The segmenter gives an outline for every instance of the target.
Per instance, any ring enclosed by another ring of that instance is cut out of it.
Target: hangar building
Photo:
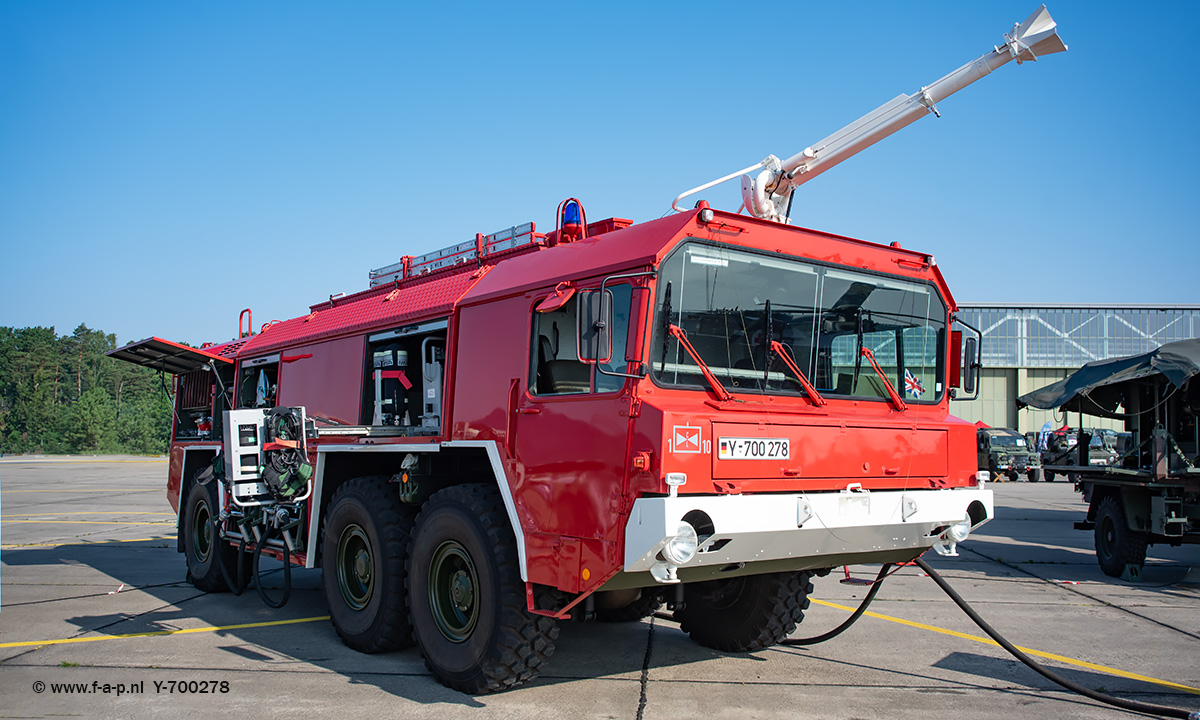
[[[1168,342],[1200,337],[1200,304],[1161,306],[1135,304],[1099,305],[963,303],[958,316],[982,332],[982,371],[979,398],[973,401],[956,400],[951,403],[951,413],[973,422],[982,421],[990,426],[1014,428],[1021,432],[1039,431],[1047,420],[1056,428],[1065,423],[1061,412],[1016,408],[1016,397],[1058,381],[1088,362],[1148,352]],[[1123,429],[1121,421],[1088,417],[1085,426]],[[1077,426],[1080,420],[1073,413],[1069,424]]]

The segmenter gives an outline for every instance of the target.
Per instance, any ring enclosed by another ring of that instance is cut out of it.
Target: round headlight
[[[674,536],[667,542],[662,551],[664,558],[671,563],[677,565],[682,565],[693,559],[696,554],[699,542],[697,533],[691,524],[685,522],[681,522]]]

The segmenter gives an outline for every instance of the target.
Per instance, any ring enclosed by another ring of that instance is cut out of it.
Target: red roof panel
[[[242,357],[258,355],[303,343],[377,329],[383,329],[409,322],[449,315],[458,299],[491,268],[486,266],[474,272],[464,272],[435,276],[428,279],[407,282],[398,287],[382,286],[344,298],[340,298],[312,306],[310,314],[273,324],[246,342],[237,353]]]

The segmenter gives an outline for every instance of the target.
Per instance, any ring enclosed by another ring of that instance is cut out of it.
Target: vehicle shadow
[[[938,668],[984,678],[999,679],[1038,690],[1067,690],[1038,674],[1014,658],[999,658],[968,652],[952,652],[932,665]],[[1055,666],[1047,669],[1066,680],[1102,693],[1117,695],[1134,695],[1138,702],[1163,702],[1170,704],[1190,703],[1195,696],[1185,692],[1140,680],[1091,671],[1080,668]],[[1079,697],[1074,702],[1090,704],[1096,701]]]
[[[7,578],[23,571],[47,578],[64,568],[89,573],[88,583],[74,583],[70,591],[41,599],[6,603],[4,613],[10,629],[22,612],[44,613],[52,606],[90,608],[101,602],[124,608],[101,613],[81,612],[61,619],[73,630],[62,637],[86,637],[96,632],[111,636],[168,635],[191,638],[212,636],[197,655],[163,657],[160,649],[121,641],[119,666],[170,669],[218,669],[247,666],[272,672],[313,672],[310,666],[345,677],[349,683],[371,685],[391,695],[421,704],[449,704],[480,708],[489,702],[445,688],[433,679],[415,647],[368,656],[343,645],[328,618],[320,570],[293,569],[290,601],[280,610],[265,606],[252,586],[237,597],[230,593],[203,593],[184,580],[184,557],[175,551],[174,539],[143,542],[118,542],[5,549],[3,559]],[[561,621],[558,647],[546,671],[528,687],[546,689],[583,680],[605,678],[628,683],[634,703],[651,632],[680,632],[670,623],[653,628],[646,622],[610,623]],[[0,666],[37,650],[40,663],[58,664],[59,656],[77,663],[82,646],[74,644],[52,645],[5,650]],[[723,656],[719,653],[686,642],[686,650],[656,660],[656,667],[697,663]],[[283,588],[280,562],[263,560],[263,583],[271,597],[278,598]],[[281,633],[279,624],[296,623],[293,630]],[[123,590],[85,592],[97,586]],[[214,659],[213,649],[228,659]]]

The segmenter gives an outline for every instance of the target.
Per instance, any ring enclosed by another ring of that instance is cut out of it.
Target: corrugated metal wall
[[[951,404],[951,411],[954,415],[972,422],[982,421],[990,426],[1013,428],[1020,432],[1039,431],[1045,422],[1050,422],[1052,427],[1060,427],[1065,424],[1078,427],[1080,423],[1079,416],[1073,413],[1066,423],[1061,412],[1055,411],[1046,411],[1027,408],[1018,411],[1015,402],[1017,397],[1065,378],[1077,368],[985,368],[981,374],[979,399],[972,401],[955,400]],[[1122,421],[1085,416],[1083,426],[1088,427],[1109,428],[1120,431],[1124,429]]]

